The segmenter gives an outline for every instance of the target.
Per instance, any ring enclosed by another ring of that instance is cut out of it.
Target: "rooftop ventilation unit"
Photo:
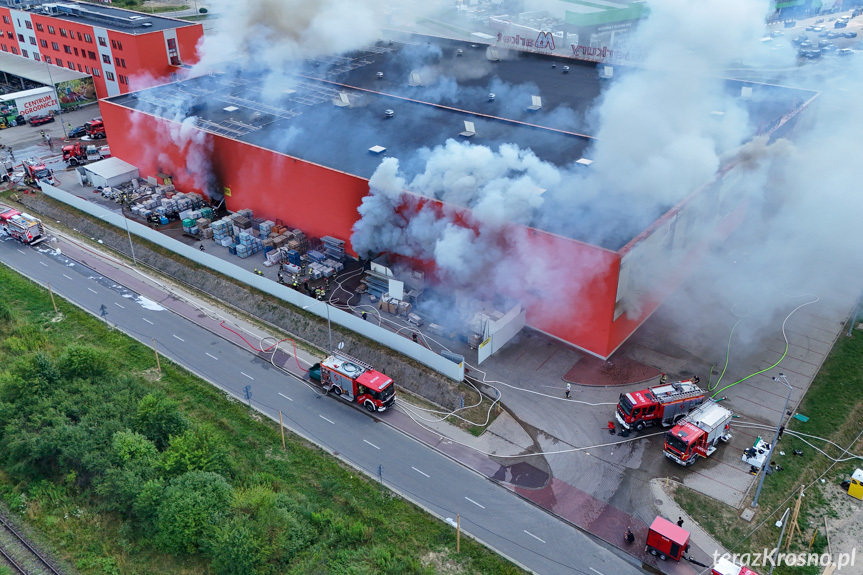
[[[338,92],[338,99],[333,100],[334,105],[338,107],[350,107],[350,100],[349,96],[347,92]]]
[[[389,119],[394,117],[394,110],[390,109],[386,109],[388,110],[385,110],[384,115],[385,119]]]
[[[611,79],[613,76],[613,67],[611,66],[603,66],[600,72],[600,78],[603,79]]]
[[[376,155],[380,155],[384,153],[387,149],[385,147],[378,145],[376,145],[369,148],[369,153]]]
[[[745,86],[741,88],[741,98],[747,100],[751,98],[752,96],[752,87],[748,86]]]
[[[562,73],[567,74],[569,73],[570,69],[570,67],[568,66],[563,66],[562,71]]]
[[[382,72],[377,72],[376,74],[376,78],[379,79],[383,79],[384,77],[384,73]]]
[[[500,60],[499,51],[496,49],[492,48],[488,48],[486,52],[487,59],[490,61],[498,61]]]
[[[412,87],[422,86],[423,84],[419,72],[411,72],[409,76],[409,80],[408,84]]]
[[[593,161],[583,157],[576,161],[576,164],[578,164],[586,167],[592,165]]]
[[[495,93],[491,93],[491,91],[488,95],[488,101],[491,102],[495,101],[496,96]]]
[[[475,126],[473,122],[469,121],[464,121],[464,131],[460,132],[459,136],[470,138],[476,134],[475,130]]]
[[[235,106],[230,106],[223,108],[223,110],[229,113],[232,113],[237,111],[238,109],[239,111],[239,107]]]
[[[527,110],[532,111],[537,111],[542,108],[542,104],[541,97],[537,95],[531,95],[532,105],[527,108]]]

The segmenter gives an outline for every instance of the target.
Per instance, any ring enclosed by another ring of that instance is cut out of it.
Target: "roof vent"
[[[409,83],[408,81],[409,86],[413,87],[422,86],[423,84],[419,72],[411,72],[409,78]]]
[[[236,111],[240,109],[236,106],[229,106],[222,109],[225,111],[231,113]]]
[[[338,99],[333,100],[334,105],[338,107],[350,107],[350,100],[349,96],[347,92],[338,92]]]
[[[376,75],[377,79],[383,79],[384,77],[384,73],[382,72],[377,72]]]
[[[552,69],[556,68],[556,63],[554,62],[553,61],[551,65]]]
[[[576,161],[576,164],[578,164],[586,167],[592,165],[593,161],[583,157]]]
[[[600,78],[603,79],[611,79],[613,76],[613,67],[611,66],[603,66],[601,71],[600,74]]]
[[[465,130],[458,135],[469,138],[475,135],[475,126],[473,122],[469,121],[464,121],[464,126]]]
[[[489,102],[493,102],[495,100],[496,96],[496,94],[490,92],[488,95],[488,100]]]
[[[382,146],[378,145],[369,148],[370,153],[375,155],[379,155],[383,154],[386,150],[386,148]]]
[[[500,59],[499,53],[497,49],[489,48],[488,48],[486,52],[487,59],[490,61],[499,61]]]
[[[570,67],[568,66],[563,66],[562,71],[565,74],[569,73]]]
[[[527,108],[530,111],[537,111],[542,108],[542,104],[541,97],[537,95],[531,95],[532,105]]]
[[[752,87],[750,86],[745,86],[741,88],[741,98],[747,100],[751,98],[752,96]]]
[[[464,53],[462,49],[457,49],[455,53],[457,57],[459,57],[463,56],[463,52]]]
[[[385,110],[384,115],[385,119],[393,118],[394,116],[394,110],[390,109],[386,109],[388,110]]]

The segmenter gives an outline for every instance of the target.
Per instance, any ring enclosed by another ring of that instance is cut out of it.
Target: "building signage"
[[[598,47],[571,44],[572,54],[574,58],[586,58],[602,60],[627,59],[627,53],[623,53],[610,49],[606,46]]]
[[[515,36],[505,35],[498,31],[497,37],[497,41],[508,44],[541,50],[548,50],[553,51],[555,48],[554,38],[551,32],[539,32],[535,40],[527,38],[517,34]]]
[[[53,93],[42,95],[32,99],[23,101],[19,99],[16,101],[18,108],[20,114],[27,116],[52,109],[59,109],[58,102]]]

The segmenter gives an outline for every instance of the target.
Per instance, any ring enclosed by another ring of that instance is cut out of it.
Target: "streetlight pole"
[[[761,471],[761,476],[757,490],[751,506],[756,509],[759,496],[762,489],[764,480],[769,466],[772,454],[778,440],[783,419],[785,415],[793,388],[788,381],[786,376],[781,372],[778,378],[773,376],[772,380],[777,381],[781,379],[788,388],[788,394],[786,400],[785,406],[780,415],[773,442],[768,451],[767,457]]]
[[[51,73],[51,65],[45,62],[46,68],[48,72],[50,83],[51,81],[51,87],[54,93],[57,98],[59,109],[58,114],[60,118],[61,129],[63,130],[64,135],[64,139],[68,139],[68,134],[65,126],[63,122],[62,113],[62,107],[59,100],[59,95],[53,81],[53,77]]]
[[[325,301],[320,301],[309,305],[302,308],[303,310],[307,310],[312,307],[321,303],[325,305],[327,312],[328,329],[329,345],[329,350],[331,354],[333,350],[332,339],[332,334],[330,317],[329,306]]]
[[[790,508],[787,508],[783,515],[777,523],[777,527],[781,523],[782,529],[779,540],[775,552],[778,556],[779,551],[781,548],[782,540],[784,536],[785,530],[787,523],[785,520],[790,511]],[[771,560],[771,567],[768,575],[772,575],[773,571],[775,567],[775,557],[773,562]]]
[[[125,204],[121,204],[121,215],[123,218],[125,226],[127,232],[127,236],[129,240],[131,253],[133,260],[134,265],[137,267],[137,262],[134,250],[133,242],[131,236],[128,224],[128,217],[127,219],[124,212]]]

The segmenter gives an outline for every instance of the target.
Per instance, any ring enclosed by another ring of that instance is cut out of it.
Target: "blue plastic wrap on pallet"
[[[307,257],[312,260],[319,263],[323,261],[326,257],[321,253],[315,250],[311,250],[307,253]]]

